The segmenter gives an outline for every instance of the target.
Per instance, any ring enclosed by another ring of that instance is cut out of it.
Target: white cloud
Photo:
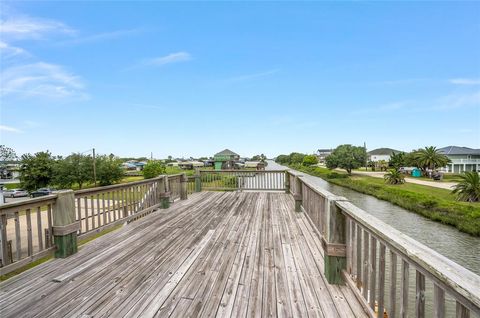
[[[12,46],[5,42],[1,41],[0,42],[0,55],[2,59],[3,62],[14,59],[14,58],[25,57],[30,57],[31,55],[30,53],[23,49],[18,47]]]
[[[173,63],[183,62],[190,61],[192,58],[190,54],[186,52],[176,52],[165,56],[153,58],[145,60],[143,64],[146,65],[156,66],[160,66]]]
[[[458,78],[454,79],[450,79],[449,82],[453,84],[460,85],[480,85],[480,79],[464,78]]]
[[[266,71],[257,73],[255,73],[242,75],[234,77],[228,79],[228,81],[235,81],[233,82],[240,81],[245,81],[252,80],[260,78],[267,76],[272,75],[279,72],[279,69],[274,69]]]
[[[46,35],[55,33],[74,34],[76,30],[74,30],[63,23],[58,21],[47,19],[28,17],[30,16],[11,16],[4,18],[0,21],[0,32],[3,38],[12,39],[37,39],[44,38]]]
[[[447,110],[463,108],[472,107],[480,107],[480,91],[472,93],[464,94],[453,94],[441,97],[436,100],[433,107],[430,107],[430,109],[437,110]]]
[[[22,131],[19,129],[9,126],[4,125],[0,125],[0,131],[9,132],[17,133],[21,133]]]
[[[125,30],[120,30],[95,34],[81,37],[78,37],[73,39],[60,42],[56,43],[59,45],[72,45],[79,44],[90,43],[115,39],[128,35],[132,35],[136,34],[142,30],[139,29],[129,29]]]
[[[69,97],[85,99],[87,96],[84,92],[84,85],[81,79],[77,76],[67,71],[61,66],[42,62],[11,67],[1,72],[2,84],[0,88],[0,95],[4,96],[9,95],[13,95],[23,97],[36,97],[59,98],[65,98]]]
[[[350,115],[372,114],[374,113],[381,114],[397,112],[408,113],[428,112],[435,111],[447,111],[455,109],[459,109],[475,107],[480,107],[480,92],[476,92],[463,94],[452,94],[435,98],[430,100],[419,100],[401,101],[384,104],[376,107],[359,109],[351,112]]]

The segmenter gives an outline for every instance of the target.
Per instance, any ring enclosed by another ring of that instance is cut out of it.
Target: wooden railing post
[[[289,170],[285,171],[285,193],[290,193],[290,179],[289,175],[290,176],[288,171]]]
[[[180,199],[182,200],[186,200],[187,198],[187,185],[188,179],[185,173],[183,173],[180,178]]]
[[[58,258],[64,258],[77,252],[77,232],[80,228],[79,224],[76,220],[75,213],[75,202],[73,190],[56,191],[57,197],[53,210],[53,230],[54,242],[56,246],[55,257]]]
[[[296,175],[295,178],[295,190],[296,190],[294,194],[295,206],[295,212],[301,212],[302,198],[303,197],[302,192],[302,183],[300,177],[303,177],[300,175]]]
[[[201,182],[201,175],[200,170],[199,168],[195,168],[195,192],[200,192],[202,191]]]
[[[160,203],[160,208],[165,209],[169,208],[170,206],[170,193],[168,185],[168,176],[163,176],[163,177],[160,182],[159,193],[160,199],[159,197]]]
[[[325,233],[322,239],[322,244],[324,251],[324,266],[325,276],[330,284],[343,284],[342,270],[346,269],[346,218],[342,211],[337,207],[336,202],[341,201],[349,201],[343,197],[331,196],[326,198],[327,201],[325,207],[326,210],[324,214],[325,218],[324,222],[325,226]]]

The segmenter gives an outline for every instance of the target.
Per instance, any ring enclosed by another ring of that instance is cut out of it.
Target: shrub
[[[309,166],[314,165],[318,163],[318,158],[314,155],[308,155],[304,157],[303,160],[302,164],[305,166]]]
[[[154,160],[150,160],[144,167],[143,171],[143,175],[145,179],[148,179],[158,177],[158,176],[166,173],[166,167],[159,161]]]

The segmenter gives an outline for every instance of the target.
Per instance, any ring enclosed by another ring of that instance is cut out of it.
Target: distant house
[[[235,167],[235,162],[239,160],[240,159],[240,155],[228,149],[226,149],[214,155],[215,169],[215,170],[230,169],[234,169]]]
[[[446,172],[460,173],[468,171],[480,171],[480,149],[475,149],[464,147],[452,146],[448,146],[437,150],[447,156],[451,161],[448,165],[440,170]]]
[[[196,161],[192,160],[193,161],[189,161],[179,162],[178,165],[181,169],[191,170],[195,168],[197,168],[204,167],[205,165],[204,163],[200,161]]]
[[[377,162],[382,161],[382,160],[387,162],[389,161],[392,154],[400,153],[401,151],[389,148],[379,148],[368,152],[367,151],[368,161]]]
[[[319,163],[323,163],[325,162],[325,158],[333,152],[333,149],[318,149],[316,153],[316,155],[318,159]]]

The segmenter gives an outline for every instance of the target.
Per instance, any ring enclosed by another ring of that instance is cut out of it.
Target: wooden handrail
[[[29,208],[30,207],[35,207],[44,204],[52,203],[57,198],[57,194],[51,194],[49,195],[43,196],[20,201],[7,203],[0,205],[0,214],[7,213],[4,211],[19,210],[24,210]]]
[[[416,272],[415,279],[416,297],[409,301],[415,301],[414,307],[417,317],[425,317],[425,277],[433,282],[434,290],[433,306],[434,314],[440,317],[445,317],[445,293],[455,298],[457,317],[464,317],[463,313],[473,312],[480,316],[480,276],[381,221],[344,198],[338,197],[316,185],[296,171],[290,170],[286,174],[294,178],[296,184],[290,189],[295,200],[319,232],[324,249],[325,273],[327,280],[338,283],[336,274],[341,273],[342,279],[349,280],[348,285],[353,286],[355,294],[372,310],[376,310],[377,304],[380,311],[386,310],[390,314],[394,313],[396,306],[404,314],[408,311],[409,295],[409,272],[410,264]],[[385,307],[385,297],[386,262],[390,263],[390,297],[389,308]],[[395,284],[399,274],[402,282],[399,286]],[[397,306],[396,294],[401,298]],[[401,268],[396,266],[399,260]],[[385,255],[389,251],[389,258]]]
[[[346,215],[366,229],[380,241],[400,255],[425,275],[431,278],[433,281],[452,294],[461,296],[461,302],[478,314],[480,313],[480,277],[467,269],[451,260],[378,219],[347,201],[340,201],[335,203],[342,211]]]

